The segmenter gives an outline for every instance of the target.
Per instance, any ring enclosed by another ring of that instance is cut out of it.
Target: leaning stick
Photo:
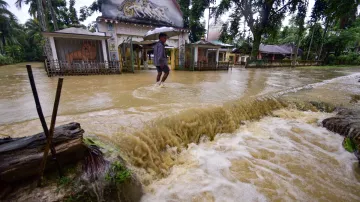
[[[46,162],[48,155],[50,147],[50,146],[54,146],[53,145],[52,141],[55,127],[56,120],[61,93],[63,81],[63,78],[59,78],[58,80],[58,84],[56,93],[54,105],[52,115],[49,133],[49,137],[47,138],[47,142],[44,152],[43,158],[40,169],[40,176],[38,184],[40,187],[43,176],[44,171],[46,166]],[[59,172],[60,178],[62,175],[61,168],[60,170],[59,168]]]
[[[30,83],[32,90],[35,102],[38,115],[45,135],[47,139],[47,143],[48,143],[51,150],[52,156],[56,163],[59,173],[60,176],[62,176],[61,168],[59,163],[57,160],[56,155],[56,151],[53,145],[52,145],[49,137],[50,137],[48,128],[44,117],[39,99],[35,83],[32,71],[31,65],[26,65],[27,70]],[[41,173],[40,179],[38,185],[41,185],[42,175]]]

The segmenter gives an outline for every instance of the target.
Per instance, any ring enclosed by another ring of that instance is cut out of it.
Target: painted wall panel
[[[137,23],[157,25],[158,26],[166,26],[183,27],[183,20],[182,15],[180,11],[177,6],[176,1],[172,0],[105,0],[102,6],[102,16],[106,18],[115,19]]]

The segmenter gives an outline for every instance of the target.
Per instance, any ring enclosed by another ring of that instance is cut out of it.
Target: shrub
[[[359,65],[360,63],[360,55],[356,54],[358,53],[351,52],[349,53],[345,55],[345,54],[338,56],[335,60],[335,64],[342,65]]]
[[[131,178],[131,172],[123,165],[119,162],[114,162],[111,166],[108,173],[106,174],[105,178],[106,180],[117,184],[121,184]]]
[[[326,63],[330,65],[334,65],[337,59],[336,58],[334,54],[330,54],[327,58],[327,59]]]
[[[0,55],[0,65],[6,65],[14,63],[14,59],[12,57]]]
[[[335,61],[337,62],[335,62],[337,65],[342,64],[348,64],[348,56],[346,55],[341,55],[337,57]]]

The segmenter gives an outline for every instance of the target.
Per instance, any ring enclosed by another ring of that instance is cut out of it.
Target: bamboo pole
[[[51,146],[53,146],[52,141],[55,128],[56,119],[58,110],[63,82],[63,78],[59,78],[58,80],[58,84],[56,93],[54,105],[52,115],[49,133],[49,137],[47,138],[47,142],[44,152],[43,158],[40,169],[40,177],[38,183],[39,187],[41,184],[42,180],[46,165],[46,162],[48,155],[50,147]],[[62,176],[61,168],[59,166],[59,175]]]
[[[36,106],[37,112],[39,116],[40,121],[46,137],[52,154],[53,160],[55,160],[57,168],[59,172],[59,175],[62,176],[61,168],[59,163],[56,157],[56,151],[53,145],[51,144],[49,144],[49,137],[50,137],[48,128],[44,117],[39,99],[35,83],[32,71],[31,65],[26,65],[27,70],[29,79],[33,94]],[[39,180],[39,183],[41,183],[41,180]]]

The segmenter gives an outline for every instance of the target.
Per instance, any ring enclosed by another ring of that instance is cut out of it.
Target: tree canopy
[[[255,58],[258,54],[262,36],[264,34],[280,28],[281,22],[284,18],[286,13],[295,13],[296,10],[301,10],[307,4],[307,0],[240,0],[221,0],[220,4],[217,9],[215,13],[217,18],[226,12],[232,12],[230,20],[231,25],[230,27],[233,33],[238,33],[239,27],[239,22],[243,17],[247,25],[252,33],[253,37],[252,57]]]

